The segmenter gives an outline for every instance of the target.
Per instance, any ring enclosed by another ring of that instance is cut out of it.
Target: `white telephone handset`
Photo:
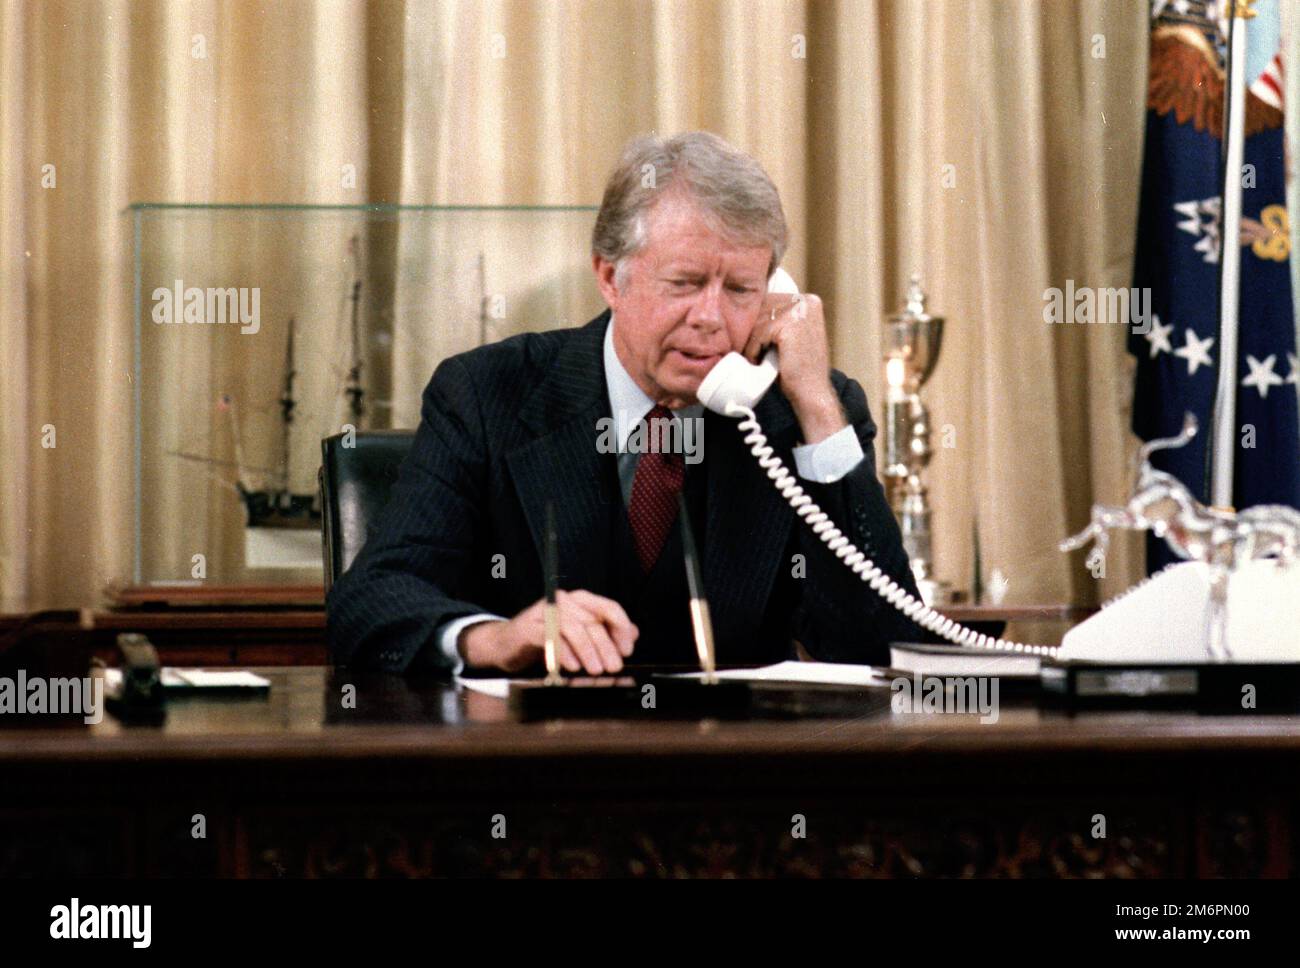
[[[759,364],[751,364],[741,353],[729,352],[703,379],[696,395],[706,408],[728,417],[741,418],[739,425],[753,454],[769,478],[798,514],[839,558],[888,603],[917,624],[957,644],[975,648],[1052,656],[1057,647],[1021,643],[997,638],[969,629],[933,610],[902,587],[857,549],[811,500],[767,442],[752,409],[778,377],[777,350],[773,348],[766,351]],[[787,271],[777,268],[769,282],[768,292],[800,293]]]
[[[728,413],[728,406],[751,408],[768,391],[778,374],[777,351],[774,347],[766,351],[758,364],[752,364],[739,352],[731,352],[715,365],[702,382],[697,392],[698,400],[707,408],[726,416],[741,416],[741,413]],[[768,292],[798,295],[799,289],[787,271],[778,267],[769,281]]]

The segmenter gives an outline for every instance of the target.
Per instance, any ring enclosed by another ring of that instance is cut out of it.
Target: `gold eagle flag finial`
[[[1210,35],[1215,34],[1225,43],[1229,16],[1245,20],[1258,16],[1251,6],[1254,0],[1225,0],[1216,19],[1211,18],[1207,9],[1199,8],[1197,13],[1165,17],[1169,10],[1163,5],[1158,8],[1161,13],[1152,29],[1149,63],[1147,107],[1160,115],[1173,113],[1178,123],[1191,123],[1197,131],[1206,131],[1216,138],[1221,137],[1226,80],[1223,63]],[[1262,131],[1283,127],[1283,114],[1279,107],[1266,102],[1248,88],[1246,92],[1245,130],[1247,138]]]

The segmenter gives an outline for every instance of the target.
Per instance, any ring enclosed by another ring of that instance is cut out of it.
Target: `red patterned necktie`
[[[632,488],[628,511],[636,552],[644,573],[649,574],[657,560],[678,512],[678,496],[684,482],[684,461],[681,454],[643,452],[639,458]],[[671,419],[671,412],[663,406],[656,406],[645,417],[647,428],[656,426],[650,422],[659,419]],[[669,440],[668,434],[657,434],[647,433],[647,439]]]

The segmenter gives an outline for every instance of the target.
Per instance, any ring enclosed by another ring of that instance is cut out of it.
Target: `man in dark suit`
[[[794,657],[796,641],[817,660],[885,663],[890,641],[930,638],[869,589],[800,521],[749,452],[735,421],[703,410],[695,398],[702,378],[732,349],[754,360],[770,345],[779,348],[780,381],[753,409],[772,447],[849,539],[914,596],[916,590],[898,530],[875,474],[872,447],[875,430],[860,384],[831,369],[821,300],[765,291],[786,247],[787,232],[778,192],[758,163],[715,136],[698,132],[665,139],[634,139],[607,185],[593,237],[593,268],[609,309],[581,328],[514,337],[443,361],[424,390],[421,425],[378,529],[328,597],[328,631],[335,662],[386,670],[488,668],[517,672],[539,667],[544,639],[542,550],[548,501],[554,503],[558,534],[561,663],[571,672],[614,673],[631,664],[688,664],[695,661],[677,508],[683,493],[699,548],[720,665],[773,662]]]

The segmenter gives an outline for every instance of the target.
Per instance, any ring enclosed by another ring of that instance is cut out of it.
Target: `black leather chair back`
[[[354,432],[351,446],[344,446],[346,434],[335,435],[322,440],[322,463],[319,474],[322,514],[322,535],[326,592],[351,564],[373,531],[380,513],[388,502],[400,466],[410,449],[415,431],[405,430]]]

